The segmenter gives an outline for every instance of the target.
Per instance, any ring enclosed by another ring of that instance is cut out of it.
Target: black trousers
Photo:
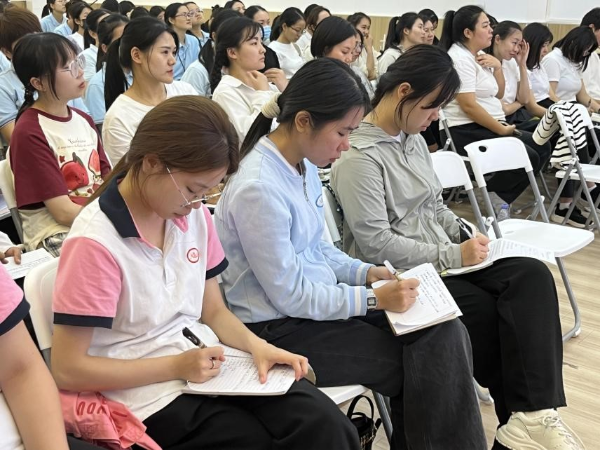
[[[398,337],[394,336],[383,312],[375,311],[364,316],[342,321],[315,321],[307,319],[287,318],[246,325],[257,335],[282,348],[307,356],[316,373],[318,385],[323,387],[361,384],[391,398],[392,418],[394,430],[391,448],[395,450],[401,449],[422,450],[478,450],[487,448],[479,408],[472,381],[471,349],[467,331],[459,320],[453,320],[421,331]]]
[[[528,177],[523,169],[496,172],[487,183],[487,188],[489,192],[494,192],[508,204],[512,204],[529,185]],[[480,140],[496,138],[500,136],[485,128],[475,123],[471,123],[463,125],[451,127],[450,132],[456,148],[459,154],[466,155],[465,146],[469,144]],[[522,135],[518,138],[524,143],[535,174],[539,173],[540,170],[547,165],[551,155],[551,147],[549,143],[542,145],[538,145],[533,141],[532,134],[526,131],[521,131]]]
[[[262,450],[268,449],[293,450],[320,449],[324,450],[339,449],[359,450],[360,445],[356,428],[334,403],[317,388],[305,380],[293,384],[287,394],[282,396],[227,396],[215,397],[185,394],[180,396],[160,411],[147,418],[144,423],[147,427],[147,433],[165,450]]]
[[[460,276],[444,278],[444,282],[463,312],[461,319],[467,328],[472,342],[475,378],[483,386],[488,387],[493,398],[497,416],[501,425],[506,423],[512,412],[523,412],[562,407],[566,405],[562,374],[563,347],[556,289],[552,274],[542,262],[529,258],[511,258],[498,261],[488,268]]]

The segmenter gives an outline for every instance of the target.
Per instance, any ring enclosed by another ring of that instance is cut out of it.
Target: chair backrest
[[[485,175],[491,173],[501,171],[519,169],[523,169],[527,172],[533,171],[525,146],[520,140],[514,137],[502,137],[474,142],[465,146],[478,187],[482,188],[486,186]]]
[[[14,179],[8,158],[0,161],[0,190],[2,193],[11,214],[12,219],[21,242],[22,243],[24,242],[23,237],[22,222],[17,208],[16,201],[14,183]]]
[[[331,191],[326,186],[322,186],[323,206],[326,229],[323,236],[324,239],[329,241],[340,248],[342,241],[342,237],[339,231],[342,225],[342,217],[338,209],[337,201]]]
[[[573,109],[573,120],[581,123],[581,125],[589,129],[592,140],[596,149],[596,155],[600,153],[600,145],[594,130],[594,124],[588,111],[584,105],[576,103],[569,106]],[[560,109],[556,109],[555,111],[560,128],[562,133],[566,138],[572,153],[576,153],[573,141],[575,138],[572,133],[567,124],[566,118],[564,117],[563,113]],[[591,162],[594,163],[595,159]]]
[[[55,281],[59,262],[59,258],[55,258],[50,261],[41,264],[31,269],[25,277],[24,286],[25,297],[31,306],[30,313],[32,322],[36,335],[39,347],[48,365],[50,364],[50,350],[52,343],[53,317],[52,306],[52,301]]]
[[[456,187],[464,186],[465,190],[472,190],[473,186],[464,162],[462,158],[456,153],[449,151],[438,151],[431,154],[434,170],[443,188],[446,189]]]

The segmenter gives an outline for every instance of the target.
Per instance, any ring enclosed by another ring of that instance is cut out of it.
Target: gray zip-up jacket
[[[461,267],[460,234],[456,215],[444,205],[441,195],[442,188],[435,174],[427,145],[420,135],[402,135],[398,138],[391,137],[378,127],[364,122],[350,136],[350,147],[332,167],[331,185],[342,208],[344,216],[344,250],[355,258],[375,264],[381,264],[387,259],[398,269],[409,269],[423,263],[430,262],[439,270]]]

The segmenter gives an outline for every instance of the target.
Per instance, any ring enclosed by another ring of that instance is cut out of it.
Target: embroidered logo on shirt
[[[324,203],[323,196],[322,194],[317,198],[316,202],[316,206],[319,207],[323,207]]]
[[[196,248],[192,248],[188,250],[187,255],[187,259],[192,263],[196,263],[198,262],[200,258],[198,249]]]

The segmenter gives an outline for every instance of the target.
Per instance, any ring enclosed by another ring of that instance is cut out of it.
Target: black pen
[[[207,348],[207,347],[189,328],[185,327],[182,331],[183,335],[195,345],[202,349]]]

